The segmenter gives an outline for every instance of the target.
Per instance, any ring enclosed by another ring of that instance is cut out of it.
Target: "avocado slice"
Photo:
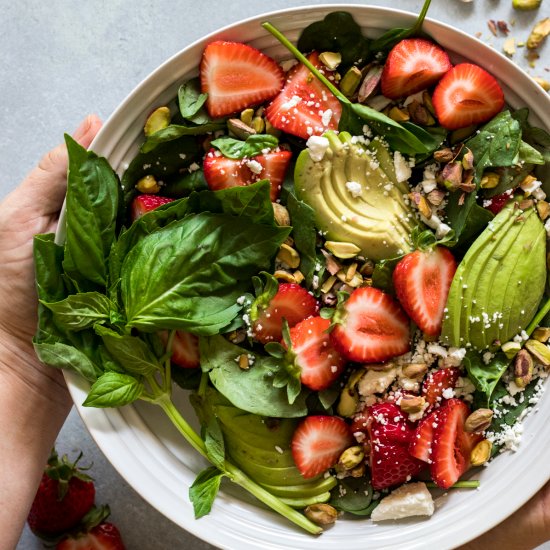
[[[408,191],[407,185],[397,181],[390,153],[380,140],[375,139],[368,146],[354,141],[350,134],[343,132],[337,135],[333,132],[325,132],[324,137],[328,140],[329,145],[321,161],[313,161],[307,148],[298,157],[294,174],[296,196],[315,210],[316,225],[329,240],[352,243],[359,247],[362,255],[373,260],[387,259],[412,251],[411,232],[418,222],[413,211],[404,198]]]

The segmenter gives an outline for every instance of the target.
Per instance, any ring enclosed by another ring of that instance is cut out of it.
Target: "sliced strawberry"
[[[345,366],[345,359],[335,350],[330,341],[329,335],[326,331],[330,328],[330,320],[317,316],[303,320],[290,329],[290,337],[295,358],[294,362],[301,370],[300,378],[302,383],[311,389],[318,391],[326,389],[338,378]]]
[[[398,263],[393,273],[393,281],[398,300],[409,316],[426,335],[433,336],[438,336],[441,331],[445,306],[452,281],[458,265],[448,248],[437,246],[426,251],[418,250],[408,254]]]
[[[269,303],[259,314],[253,325],[254,339],[264,344],[273,341],[279,342],[282,337],[282,329],[283,319],[285,319],[291,328],[301,321],[307,318],[318,314],[319,306],[317,301],[306,289],[295,283],[283,283],[279,285],[278,291]]]
[[[513,195],[514,191],[513,190],[509,190],[501,194],[495,195],[494,197],[487,199],[483,201],[483,206],[490,211],[495,215],[499,213],[506,205]]]
[[[196,368],[200,367],[199,345],[199,341],[197,336],[187,332],[181,331],[176,331],[172,344],[172,354],[171,361],[182,368]]]
[[[266,116],[271,125],[287,133],[306,139],[313,135],[322,135],[325,131],[337,129],[341,113],[341,104],[328,89],[317,79],[313,76],[309,69],[301,63],[292,68],[288,75],[283,89],[266,108]],[[308,60],[323,73],[325,68],[315,51],[308,56]]]
[[[274,97],[281,91],[284,81],[284,73],[280,66],[272,59],[253,47],[238,42],[217,41],[208,45],[204,51],[200,66],[200,78],[202,92],[207,93],[206,107],[210,116],[214,118],[221,117],[259,104]]]
[[[381,87],[383,95],[392,99],[397,99],[418,92],[431,86],[438,82],[441,78],[452,66],[447,53],[432,41],[419,38],[403,39],[395,45],[388,55],[381,78]]]
[[[108,522],[103,522],[88,531],[75,536],[71,536],[64,539],[56,545],[56,550],[126,550],[119,531],[116,526]]]
[[[173,201],[175,199],[149,194],[142,194],[136,196],[133,200],[131,207],[131,219],[134,221],[149,212],[163,205]]]
[[[287,150],[276,150],[249,158],[239,159],[228,159],[215,149],[211,149],[206,155],[203,163],[204,176],[209,188],[214,191],[231,187],[249,185],[263,179],[269,179],[271,186],[270,197],[273,202],[277,200],[293,154]]]
[[[440,403],[443,398],[444,390],[452,389],[456,386],[460,373],[459,369],[455,367],[450,367],[437,370],[430,373],[423,382],[422,389],[422,395],[431,408]]]
[[[453,398],[448,401],[439,409],[437,425],[433,437],[430,472],[433,480],[439,487],[446,489],[456,483],[462,474],[469,469],[471,452],[475,445],[484,437],[480,434],[471,434],[464,431],[464,423],[470,412],[468,405],[459,399]]]
[[[408,450],[410,444],[414,436],[414,426],[395,403],[379,403],[368,408],[368,430],[370,442],[370,452],[369,461],[372,485],[375,490],[380,490],[401,484],[406,482],[419,473],[426,467],[425,463],[412,456]]]
[[[370,287],[364,287],[354,290],[347,301],[339,309],[334,316],[335,326],[331,333],[331,338],[336,348],[348,360],[367,363],[383,361],[405,353],[410,349],[409,321],[400,306],[391,297],[380,290]]]
[[[414,434],[409,446],[409,453],[414,457],[427,463],[431,463],[432,446],[435,429],[437,428],[438,414],[439,409],[436,409],[422,419],[417,426]]]
[[[306,417],[297,427],[292,437],[291,448],[295,464],[304,478],[312,478],[326,471],[334,465],[343,451],[355,443],[349,427],[344,420],[339,417],[322,415]]]
[[[441,125],[445,128],[452,130],[488,121],[496,115],[504,106],[504,95],[502,90],[495,78],[479,66],[468,63],[462,63],[450,69],[439,82],[433,93],[432,100],[436,115]]]

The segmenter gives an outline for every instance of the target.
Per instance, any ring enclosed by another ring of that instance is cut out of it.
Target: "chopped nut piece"
[[[532,379],[534,367],[534,362],[532,357],[527,350],[520,350],[516,356],[514,362],[514,381],[518,387],[523,388],[527,386]]]
[[[546,343],[549,339],[550,341],[550,328],[546,327],[539,327],[537,328],[536,328],[532,335],[533,339],[537,340],[541,342]]]
[[[338,279],[352,288],[357,288],[363,284],[363,278],[360,273],[356,272],[353,275],[349,280],[347,274],[347,269],[343,269],[337,273],[336,276]]]
[[[512,0],[512,4],[514,9],[521,10],[533,10],[538,8],[543,0]]]
[[[238,358],[238,364],[240,369],[244,370],[248,370],[250,366],[249,363],[249,359],[247,354],[243,353]]]
[[[481,188],[486,189],[492,189],[498,186],[501,176],[495,172],[485,172],[481,180],[480,184]]]
[[[516,355],[521,349],[521,344],[517,342],[511,341],[509,341],[502,345],[501,349],[508,359],[513,359]]]
[[[340,91],[347,97],[351,97],[356,91],[361,81],[362,75],[361,71],[355,66],[352,66],[345,74],[340,82]]]
[[[427,126],[431,126],[435,124],[435,119],[424,105],[415,100],[414,100],[406,106],[411,119],[416,123],[420,125]]]
[[[492,444],[489,440],[485,439],[477,444],[473,449],[470,457],[472,466],[480,466],[487,462],[491,456]]]
[[[365,455],[362,447],[358,445],[347,448],[341,455],[338,460],[338,465],[342,467],[346,470],[350,470],[354,468],[360,464],[363,460]]]
[[[290,226],[290,216],[288,211],[286,207],[276,202],[273,202],[272,205],[274,213],[274,217],[275,221],[278,226]]]
[[[256,132],[253,128],[249,126],[239,119],[234,118],[227,120],[227,125],[229,132],[235,136],[240,139],[245,140],[250,136],[256,134]]]
[[[516,53],[515,42],[515,38],[511,37],[510,37],[505,40],[503,47],[503,51],[507,56],[511,57]]]
[[[333,255],[323,249],[321,251],[325,258],[325,266],[330,275],[335,275],[342,269],[342,265],[335,259]]]
[[[295,280],[296,283],[299,284],[304,281],[305,277],[301,271],[297,270],[293,273],[293,276]]]
[[[519,202],[519,208],[522,210],[526,210],[534,206],[534,201],[531,199],[526,199]]]
[[[506,22],[507,21],[500,20],[498,21],[497,22],[497,27],[503,34],[508,35],[510,31]]]
[[[534,77],[535,82],[541,86],[545,91],[550,91],[550,81],[544,79],[540,77]]]
[[[453,151],[449,148],[445,148],[434,152],[433,156],[436,161],[445,163],[449,162],[454,159],[454,155]]]
[[[362,103],[372,95],[377,87],[380,81],[383,69],[380,65],[373,65],[367,72],[364,78],[358,91],[358,102]]]
[[[493,416],[493,411],[490,409],[480,408],[471,413],[467,418],[464,426],[464,430],[469,433],[475,433],[482,432],[488,429],[491,423]]]
[[[298,252],[293,248],[283,243],[280,247],[279,251],[277,255],[277,260],[278,260],[290,268],[295,269],[299,267],[300,263],[300,256]]]
[[[144,132],[146,137],[150,136],[158,131],[163,129],[167,127],[170,123],[171,119],[170,109],[165,106],[156,109],[150,114],[146,121],[144,127]]]
[[[409,120],[410,118],[408,111],[407,111],[396,106],[395,106],[390,109],[390,110],[388,114],[389,117],[397,122],[404,122]]]
[[[529,339],[525,344],[525,347],[534,357],[541,364],[546,367],[550,366],[550,349],[543,343],[533,339]]]
[[[445,165],[442,170],[438,177],[438,181],[445,186],[448,190],[453,191],[459,188],[460,184],[462,183],[463,167],[461,162],[457,161],[452,161]]]
[[[153,175],[146,175],[139,180],[136,184],[136,188],[139,192],[147,194],[152,194],[160,192],[161,186]]]
[[[278,280],[282,280],[289,283],[296,283],[294,276],[290,273],[286,271],[282,270],[278,270],[272,275]]]
[[[361,250],[358,246],[352,243],[347,242],[329,241],[325,241],[325,248],[328,250],[338,258],[343,259],[349,259],[354,257],[358,255]]]
[[[424,407],[426,403],[424,398],[420,396],[406,395],[402,397],[399,403],[400,409],[404,412],[408,414],[412,414],[420,412]]]
[[[464,170],[472,170],[474,165],[474,157],[473,153],[470,149],[466,148],[465,147],[466,150],[464,154],[462,159],[462,163]]]
[[[242,343],[246,338],[247,337],[246,330],[242,329],[236,329],[227,335],[228,340],[233,343],[236,344]]]
[[[240,120],[245,124],[248,126],[251,126],[254,115],[254,110],[250,108],[243,110],[240,115]]]
[[[428,368],[427,364],[423,363],[415,363],[406,365],[402,368],[402,372],[406,377],[414,380],[418,380],[423,378],[427,372]]]
[[[352,477],[356,478],[360,478],[364,476],[366,472],[366,465],[364,462],[349,471],[349,473]]]
[[[435,116],[435,110],[433,106],[432,100],[428,92],[424,91],[422,95],[422,101],[424,105],[428,110],[432,116]]]
[[[320,289],[322,293],[328,293],[332,288],[337,280],[337,277],[334,275],[330,275],[332,276],[328,277],[321,287],[321,289]]]
[[[257,116],[253,118],[251,127],[255,130],[255,132],[260,134],[264,132],[265,128],[265,123],[264,119],[260,116]]]
[[[489,20],[487,24],[489,29],[494,36],[497,36],[497,26],[495,21],[493,20]]]
[[[526,44],[528,49],[535,49],[539,47],[547,36],[550,34],[550,19],[548,17],[536,23],[531,32],[527,40]]]
[[[357,271],[358,266],[357,262],[353,262],[355,263],[350,264],[347,269],[346,272],[346,282],[348,282],[352,281]]]
[[[345,417],[350,417],[354,415],[357,409],[358,404],[359,400],[357,393],[354,389],[346,386],[342,392],[340,396],[340,400],[337,406],[337,411],[338,415]]]
[[[373,274],[375,266],[375,263],[371,260],[366,260],[360,268],[360,273],[365,276],[369,276]]]
[[[314,523],[320,526],[327,526],[335,523],[338,516],[337,510],[328,504],[322,503],[310,505],[304,509],[304,513],[307,518]]]
[[[342,57],[340,53],[336,52],[332,52],[326,51],[328,52],[322,52],[319,56],[319,60],[324,64],[326,68],[332,71],[336,70],[342,61]]]

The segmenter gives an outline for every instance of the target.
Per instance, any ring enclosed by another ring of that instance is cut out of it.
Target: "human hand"
[[[2,270],[0,281],[0,373],[15,374],[33,388],[39,386],[45,379],[61,381],[60,373],[40,364],[34,353],[32,342],[37,322],[37,301],[33,260],[33,235],[41,233],[54,232],[66,190],[67,156],[66,146],[62,144],[46,154],[20,185],[0,203],[0,263]],[[101,127],[101,122],[94,114],[84,120],[74,134],[74,139],[87,148]],[[27,363],[30,368],[20,368]]]
[[[522,507],[503,522],[477,539],[461,547],[460,550],[485,550],[495,548],[502,550],[532,550],[550,539],[550,482],[548,482],[537,494]]]

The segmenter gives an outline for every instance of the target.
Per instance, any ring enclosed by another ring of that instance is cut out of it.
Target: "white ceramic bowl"
[[[178,525],[216,546],[238,550],[277,549],[323,550],[344,548],[348,550],[396,548],[451,548],[468,541],[497,524],[526,502],[550,477],[550,449],[547,444],[550,439],[550,398],[542,398],[536,413],[526,421],[524,438],[519,452],[498,457],[491,466],[479,472],[480,491],[463,490],[453,491],[436,499],[436,514],[431,518],[373,524],[369,520],[343,519],[319,537],[310,536],[269,510],[258,507],[250,497],[228,483],[224,485],[210,515],[196,521],[187,496],[188,488],[197,474],[207,464],[186,443],[159,410],[144,403],[117,409],[94,409],[81,407],[88,388],[85,381],[69,373],[67,378],[72,396],[84,422],[100,448],[123,477],[143,498]],[[136,153],[141,142],[144,121],[152,109],[173,99],[180,84],[197,73],[197,67],[204,45],[215,39],[243,41],[278,59],[290,57],[287,51],[259,25],[268,19],[294,41],[306,25],[323,18],[330,11],[343,10],[350,11],[368,36],[375,36],[390,27],[412,25],[414,14],[384,8],[353,5],[327,5],[280,11],[253,18],[225,28],[193,44],[163,64],[133,91],[107,122],[91,146],[94,151],[108,158],[114,168],[120,172]],[[423,28],[450,52],[454,62],[466,57],[483,66],[500,80],[510,105],[516,108],[530,106],[533,122],[550,129],[550,101],[546,93],[509,60],[471,36],[443,24],[428,19]],[[175,399],[187,418],[195,419],[184,391],[176,390]]]

